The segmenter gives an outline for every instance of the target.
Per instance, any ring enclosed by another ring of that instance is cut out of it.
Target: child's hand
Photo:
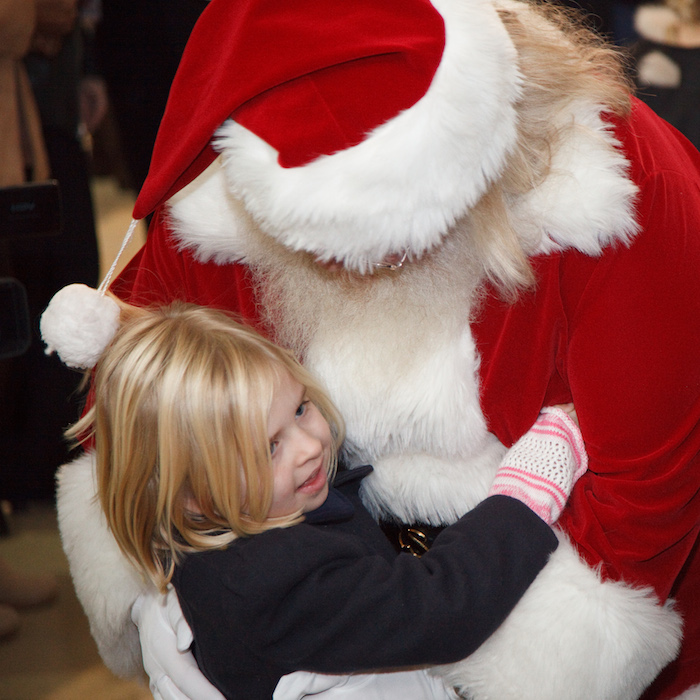
[[[578,427],[580,427],[579,421],[576,412],[575,408],[573,403],[567,403],[553,406],[550,408],[557,408],[563,411],[575,422]]]
[[[489,495],[507,495],[523,502],[549,524],[555,522],[561,513],[576,482],[587,469],[587,455],[575,415],[573,404],[562,406],[544,408],[533,427],[515,443],[505,456],[498,470]]]

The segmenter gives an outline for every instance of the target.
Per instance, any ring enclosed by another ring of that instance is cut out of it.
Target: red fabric
[[[542,404],[574,400],[590,459],[589,471],[579,482],[560,521],[592,565],[602,562],[604,575],[654,587],[662,600],[674,595],[686,622],[682,657],[668,669],[644,698],[671,698],[690,685],[700,682],[700,553],[698,543],[700,512],[700,156],[684,139],[639,104],[630,123],[618,125],[617,133],[632,164],[631,176],[639,186],[638,217],[643,231],[629,248],[618,246],[593,259],[574,252],[537,259],[538,290],[511,307],[492,296],[473,329],[481,355],[482,405],[491,428],[505,444],[512,444],[533,422]]]
[[[195,26],[177,72],[156,141],[150,171],[134,207],[133,218],[142,219],[196,177],[216,156],[209,143],[216,129],[230,116],[279,150],[282,167],[295,167],[361,142],[366,133],[411,106],[426,93],[441,59],[445,40],[444,22],[428,0],[345,0],[340,3],[300,0],[284,3],[274,0],[212,0]]]
[[[472,329],[482,358],[480,370],[482,408],[492,430],[505,444],[511,444],[530,427],[543,405],[574,399],[590,458],[590,471],[579,481],[561,523],[593,566],[603,562],[606,576],[654,587],[662,600],[672,594],[686,620],[682,656],[663,673],[644,700],[671,698],[700,680],[700,550],[698,546],[700,510],[700,156],[675,132],[638,103],[631,122],[618,124],[616,132],[632,164],[631,175],[640,188],[637,217],[643,229],[630,247],[613,246],[597,259],[573,252],[536,258],[537,288],[511,307],[491,294]],[[122,292],[141,302],[162,302],[177,298],[239,311],[246,320],[260,326],[247,273],[243,266],[198,265],[189,254],[173,250],[161,221],[155,221],[142,255],[129,266],[119,282]]]
[[[180,251],[172,245],[166,217],[162,208],[156,212],[149,229],[146,244],[125,267],[110,289],[121,298],[139,306],[163,305],[178,300],[233,312],[244,322],[265,333],[256,311],[251,279],[246,267],[237,265],[225,266],[209,263],[200,263],[186,250]]]

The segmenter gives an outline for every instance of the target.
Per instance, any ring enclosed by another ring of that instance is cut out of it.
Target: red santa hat
[[[174,81],[154,149],[150,172],[136,202],[134,218],[143,218],[195,180],[221,153],[228,189],[264,232],[291,248],[306,250],[323,259],[337,259],[361,271],[390,253],[408,251],[416,257],[439,242],[454,221],[481,197],[490,180],[497,176],[516,137],[515,104],[521,90],[515,50],[491,0],[344,0],[335,3],[316,0],[212,0],[193,30]]]
[[[492,0],[212,0],[193,30],[175,79],[154,149],[150,172],[135,204],[134,219],[140,219],[164,204],[204,219],[212,201],[201,176],[220,157],[226,184],[214,206],[226,208],[224,229],[231,245],[216,242],[217,256],[229,259],[240,254],[239,239],[253,218],[261,230],[290,248],[309,251],[321,259],[335,259],[363,272],[392,252],[417,256],[439,243],[456,219],[478,200],[492,179],[497,177],[516,138],[516,104],[521,91],[516,52]],[[105,294],[114,266],[97,291],[74,285],[58,293],[42,318],[42,333],[49,353],[55,350],[69,366],[92,367],[119,324],[119,307]],[[206,257],[207,222],[199,220],[195,240],[200,253]],[[505,8],[511,0],[498,0]]]

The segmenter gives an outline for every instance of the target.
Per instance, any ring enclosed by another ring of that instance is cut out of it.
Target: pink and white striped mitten
[[[551,407],[543,409],[533,427],[514,444],[501,462],[489,495],[506,495],[520,500],[550,525],[558,519],[576,482],[587,469],[588,459],[580,430],[572,418],[564,411],[558,408]]]

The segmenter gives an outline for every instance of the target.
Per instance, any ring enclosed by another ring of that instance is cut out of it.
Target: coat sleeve
[[[226,667],[231,661],[231,653],[244,637],[250,654],[284,673],[301,670],[329,673],[354,673],[379,668],[395,668],[451,662],[473,652],[498,627],[547,562],[558,541],[549,527],[522,503],[505,496],[493,496],[440,535],[429,552],[420,559],[403,553],[391,560],[373,552],[359,537],[306,525],[266,532],[238,545],[228,567],[206,568],[206,563],[188,562],[178,577],[178,593],[183,601],[183,611],[203,606],[214,612],[191,617],[197,647],[208,657],[207,668]],[[217,594],[211,587],[217,579],[224,581]]]
[[[666,599],[696,543],[700,521],[700,239],[697,226],[700,204],[699,183],[669,172],[653,175],[642,187],[640,209],[643,232],[631,247],[606,256],[596,267],[577,303],[568,313],[572,321],[566,362],[568,377],[590,457],[590,472],[583,478],[561,523],[591,564],[602,563],[605,576],[653,587],[661,601]]]

